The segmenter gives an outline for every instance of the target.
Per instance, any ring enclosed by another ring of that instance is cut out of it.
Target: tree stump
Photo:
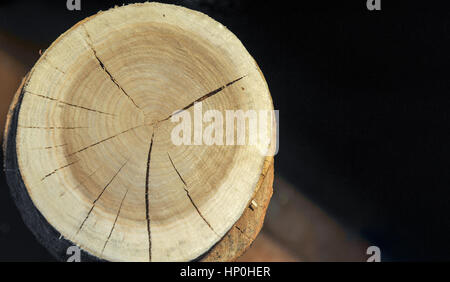
[[[173,133],[178,124],[172,121],[182,112],[192,114],[197,104],[202,103],[202,113],[208,110],[223,112],[230,110],[274,110],[267,84],[259,68],[238,39],[222,25],[201,13],[172,5],[148,3],[130,5],[101,12],[79,23],[58,38],[45,52],[24,80],[11,105],[4,136],[4,165],[10,189],[25,222],[42,244],[58,259],[65,260],[67,247],[78,245],[83,253],[83,260],[118,261],[232,261],[244,252],[259,233],[272,192],[273,172],[273,157],[264,155],[254,145],[174,144]],[[192,127],[194,139],[198,129],[194,119]],[[273,132],[270,132],[270,149],[274,146]]]

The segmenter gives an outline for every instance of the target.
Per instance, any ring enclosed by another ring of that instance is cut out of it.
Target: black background
[[[396,1],[397,6],[382,0],[382,11],[367,11],[365,0],[349,1],[309,1],[314,3],[291,1],[199,1],[171,1],[204,12],[222,23],[238,36],[258,63],[265,76],[272,94],[276,110],[280,110],[280,151],[276,158],[275,173],[291,181],[299,190],[331,214],[341,223],[360,234],[382,250],[383,256],[393,260],[450,260],[450,254],[450,174],[450,132],[449,128],[450,90],[450,13],[446,6],[425,1]],[[63,32],[85,17],[127,1],[104,1],[82,0],[82,11],[67,11],[65,1],[0,1],[0,28],[23,39],[45,48]],[[53,260],[35,240],[23,224],[13,203],[2,174],[0,185],[0,260]]]

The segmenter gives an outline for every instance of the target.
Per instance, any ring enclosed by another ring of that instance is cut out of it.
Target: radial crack
[[[88,40],[86,40],[87,43],[90,47],[94,55],[100,66],[105,72],[109,77],[114,84],[121,90],[123,94],[127,96],[130,101],[140,110],[142,109],[135,103],[135,102],[127,92],[122,88],[118,82],[106,67],[102,60],[98,57],[97,52],[93,46],[93,42],[89,33],[84,25],[83,25],[85,32],[87,36]]]
[[[35,129],[54,130],[53,129],[74,129],[89,128],[87,127],[68,127],[52,126],[48,127],[32,126],[23,126],[19,125],[20,128]]]
[[[41,147],[33,148],[30,150],[45,150],[57,148],[63,147],[68,145],[66,144],[60,144],[62,145],[57,145],[51,146]]]
[[[92,206],[87,215],[84,219],[79,228],[76,234],[78,234],[81,230],[87,220],[92,212],[97,202],[98,201],[109,186],[120,172],[124,166],[125,166],[128,161],[128,160],[124,162],[124,163],[105,186],[102,190],[100,194],[98,196],[93,202]]]
[[[149,184],[150,168],[151,154],[153,143],[154,137],[154,133],[153,131],[150,143],[147,161],[146,177],[145,190],[146,211],[147,230],[148,232],[149,252],[149,261],[151,261],[151,231],[150,226],[149,205]]]
[[[120,214],[123,203],[127,195],[128,191],[128,189],[127,189],[125,194],[121,201],[117,214],[114,221],[113,225],[109,234],[106,240],[102,250],[102,255],[110,238],[114,230],[115,226]]]
[[[85,147],[77,151],[71,153],[67,156],[71,156],[81,152],[97,145],[101,143],[109,140],[127,132],[132,130],[143,126],[144,125],[140,125],[132,128],[130,128],[119,133],[109,137],[101,140]]]
[[[65,72],[55,65],[49,60],[48,61],[47,56],[43,57],[43,59],[52,67],[63,74],[63,75],[67,74]]]
[[[196,210],[197,212],[203,220],[208,226],[211,230],[213,232],[219,237],[220,237],[210,224],[203,215],[200,211],[198,207],[193,200],[187,188],[188,187],[185,181],[175,166],[171,158],[169,153],[167,153],[168,155],[168,157],[174,169],[182,182],[183,182],[184,186],[183,188],[185,192],[191,203]]]
[[[101,111],[93,109],[78,105],[66,102],[47,96],[34,93],[27,91],[25,92],[28,93],[32,95],[46,99],[57,102],[63,104],[73,107],[82,109],[93,112],[108,115],[115,116],[114,114],[108,113]]]
[[[84,179],[82,179],[84,180],[80,182],[73,188],[74,190],[83,185],[84,185],[84,183],[96,173],[99,169],[103,167],[104,166],[100,166],[98,167]]]
[[[50,173],[49,173],[42,178],[41,181],[45,180],[48,177],[56,173],[60,170],[70,166],[78,162],[79,160],[72,162],[61,167],[54,170]]]
[[[162,120],[161,121],[161,122],[169,119],[173,116],[183,111],[188,109],[194,105],[195,103],[200,102],[216,94],[217,94],[226,88],[237,82],[247,76],[248,75],[245,75],[232,81],[208,93],[197,99],[188,105],[181,109],[168,116],[168,117]]]
[[[245,232],[236,225],[234,226],[238,231],[242,232],[240,233],[244,235],[243,236],[247,238],[247,239],[251,241],[251,240],[245,233]]]

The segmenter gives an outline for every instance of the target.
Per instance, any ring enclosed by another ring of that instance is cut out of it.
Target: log
[[[173,5],[146,3],[115,8],[83,20],[58,38],[45,52],[23,81],[10,107],[4,134],[4,167],[12,194],[25,222],[39,241],[58,259],[64,260],[67,248],[76,244],[82,251],[83,261],[231,261],[240,256],[256,237],[261,227],[272,192],[273,174],[273,156],[260,153],[273,151],[275,140],[273,131],[268,131],[269,143],[247,144],[204,144],[210,139],[200,136],[200,143],[190,144],[184,143],[193,139],[195,143],[199,131],[195,111],[202,105],[201,113],[211,110],[221,113],[231,110],[273,110],[272,100],[265,80],[256,63],[239,40],[221,24],[201,13]],[[173,121],[187,116],[194,116],[193,124],[183,127],[182,136],[173,134],[180,124]],[[246,131],[244,139],[249,141],[252,133]],[[182,138],[183,144],[176,144],[174,137]],[[217,141],[218,130],[210,137]],[[186,138],[192,130],[192,138]],[[238,133],[235,127],[231,133]]]

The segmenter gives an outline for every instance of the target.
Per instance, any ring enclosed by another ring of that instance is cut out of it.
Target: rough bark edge
[[[5,128],[3,141],[4,167],[7,183],[9,187],[11,196],[25,224],[35,237],[40,244],[46,248],[53,257],[60,261],[66,261],[69,256],[66,254],[68,247],[77,245],[72,242],[63,238],[61,234],[51,225],[47,221],[35,206],[32,201],[25,186],[20,173],[16,151],[16,137],[19,112],[24,93],[23,91],[28,77],[28,74],[23,80],[13,99],[8,112]],[[96,257],[81,249],[81,261],[104,261]]]
[[[2,146],[4,155],[4,170],[12,198],[25,224],[35,237],[40,244],[46,248],[53,257],[59,261],[66,261],[69,256],[66,252],[69,247],[77,245],[66,239],[49,223],[35,206],[30,197],[21,176],[18,164],[16,149],[16,138],[18,119],[20,108],[24,93],[23,88],[24,90],[29,74],[24,78],[11,103],[7,116]],[[273,157],[266,157],[260,178],[256,186],[254,195],[240,218],[217,244],[216,244],[208,251],[193,261],[209,262],[230,261],[234,261],[244,253],[255,239],[259,233],[262,227],[269,202],[273,192],[272,187],[274,174]],[[82,262],[106,262],[106,260],[99,258],[80,248]],[[252,206],[252,201],[256,202],[258,206]]]
[[[256,238],[262,228],[269,203],[273,193],[274,165],[273,157],[267,157],[264,166],[260,179],[255,190],[255,194],[242,215],[239,219],[225,235],[200,261],[204,262],[235,261],[248,249]],[[258,205],[256,206],[252,205],[253,200]]]

